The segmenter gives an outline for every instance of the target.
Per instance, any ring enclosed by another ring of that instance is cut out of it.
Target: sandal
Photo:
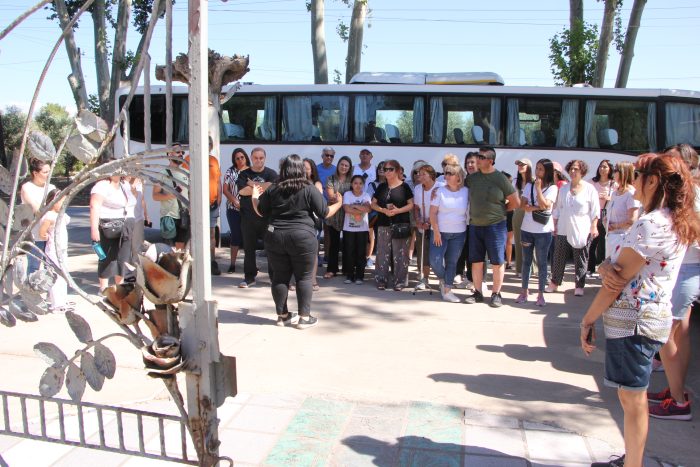
[[[317,283],[316,283],[312,285],[312,290],[314,291],[318,291],[320,288],[319,284]]]
[[[326,272],[323,277],[325,278],[323,279],[330,279],[336,276],[336,273],[330,272]]]
[[[382,291],[386,289],[386,285],[381,283],[377,285],[377,289]]]

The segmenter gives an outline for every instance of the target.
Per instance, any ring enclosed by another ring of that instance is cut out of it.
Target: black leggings
[[[272,232],[267,232],[265,236],[265,249],[267,253],[268,261],[273,271],[271,289],[277,315],[284,315],[287,311],[287,302],[289,285],[292,275],[296,281],[298,309],[301,316],[309,316],[313,291],[313,271],[318,252],[318,242],[314,233],[302,228],[294,229],[276,229]]]

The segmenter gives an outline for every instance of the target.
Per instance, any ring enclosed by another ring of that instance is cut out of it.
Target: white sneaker
[[[420,279],[416,285],[415,290],[426,290],[428,287],[428,283],[427,279],[423,278],[424,279]]]
[[[459,303],[461,300],[455,295],[451,291],[442,295],[442,299],[445,301],[453,303]]]
[[[466,289],[473,290],[474,286],[472,282],[465,278],[460,282],[455,281],[455,287],[459,289]]]
[[[458,274],[454,276],[453,283],[456,284],[460,284],[463,280],[462,276],[459,274]]]
[[[368,259],[367,257],[366,266],[369,267],[374,267],[375,265],[375,264],[374,260],[370,257]]]

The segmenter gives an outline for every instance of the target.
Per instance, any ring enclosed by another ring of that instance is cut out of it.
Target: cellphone
[[[152,227],[152,222],[145,220],[144,221],[144,226],[150,228]]]
[[[588,332],[586,338],[586,343],[588,344],[592,344],[593,340],[593,327],[592,327],[588,329]]]

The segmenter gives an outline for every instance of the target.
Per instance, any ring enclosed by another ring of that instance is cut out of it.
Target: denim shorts
[[[620,388],[631,391],[642,391],[647,389],[652,371],[652,358],[661,347],[661,343],[639,335],[620,338],[606,339],[605,362],[605,375],[604,384],[609,387]]]
[[[507,238],[507,223],[505,220],[488,226],[479,226],[471,225],[468,230],[469,240],[469,263],[477,263],[484,262],[487,252],[490,263],[494,265],[499,265],[504,263],[505,259],[505,246]]]
[[[679,271],[676,283],[673,290],[671,299],[673,319],[678,320],[684,319],[691,305],[699,295],[700,291],[700,263],[691,263],[689,264],[682,264]]]

